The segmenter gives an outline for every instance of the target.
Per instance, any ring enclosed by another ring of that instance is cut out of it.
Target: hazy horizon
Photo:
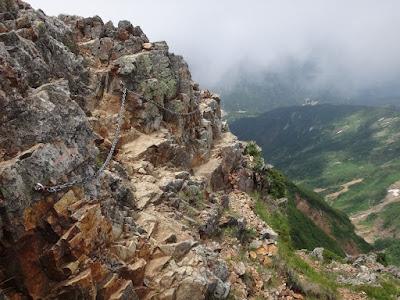
[[[73,14],[85,17],[98,15],[106,22],[111,19],[117,27],[118,21],[126,19],[141,27],[151,41],[166,40],[171,52],[182,55],[189,64],[193,79],[205,88],[214,86],[223,79],[231,83],[238,79],[235,75],[244,70],[252,74],[259,72],[277,72],[286,68],[291,61],[300,64],[311,62],[315,67],[315,73],[311,83],[317,86],[335,86],[339,89],[347,90],[368,88],[395,82],[400,76],[400,42],[398,37],[400,1],[323,1],[311,0],[298,2],[282,1],[251,1],[245,4],[241,1],[204,1],[200,2],[176,0],[166,2],[156,1],[131,1],[125,4],[121,1],[81,1],[71,0],[67,2],[55,1],[33,0],[28,2],[36,9],[41,9],[48,15],[57,15],[61,13]]]

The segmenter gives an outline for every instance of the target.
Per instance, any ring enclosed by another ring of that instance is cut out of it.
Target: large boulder
[[[16,99],[8,103],[3,115],[4,122],[0,129],[0,151],[3,155],[0,170],[1,194],[5,211],[1,217],[6,224],[14,225],[4,227],[9,232],[9,236],[15,239],[27,229],[23,217],[25,210],[43,198],[42,194],[33,192],[34,183],[39,182],[45,185],[53,185],[64,181],[64,177],[81,165],[85,166],[86,174],[93,174],[94,169],[87,164],[88,159],[93,161],[98,149],[94,145],[94,137],[93,132],[86,120],[85,114],[75,101],[71,100],[67,81],[62,80],[42,86],[33,92],[29,97]]]

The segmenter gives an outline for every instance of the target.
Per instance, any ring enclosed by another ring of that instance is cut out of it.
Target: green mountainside
[[[369,251],[372,247],[363,239],[356,234],[354,230],[354,226],[349,219],[346,214],[332,207],[323,200],[321,196],[315,193],[295,184],[288,179],[280,172],[274,169],[258,170],[267,183],[268,197],[261,191],[254,196],[256,199],[256,210],[260,215],[264,215],[268,222],[274,226],[281,237],[286,238],[294,248],[312,250],[317,247],[323,247],[344,258],[345,254],[356,254]],[[274,209],[275,199],[282,199],[284,196],[288,199],[287,203],[278,210]],[[260,152],[252,150],[248,153],[253,156],[256,166],[261,156]],[[270,212],[267,216],[262,212],[266,209]]]
[[[400,111],[382,108],[340,105],[335,106],[326,104],[322,105],[279,108],[253,118],[240,119],[230,125],[231,130],[242,140],[255,140],[263,149],[263,158],[297,184],[316,191],[335,207],[346,212],[357,226],[358,232],[370,242],[380,238],[399,238],[400,230],[399,218],[400,212],[400,196],[396,196],[395,190],[400,188]],[[394,258],[392,251],[388,256]]]

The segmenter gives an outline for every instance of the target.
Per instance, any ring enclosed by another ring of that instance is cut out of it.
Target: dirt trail
[[[377,213],[381,211],[387,205],[394,202],[399,202],[400,200],[400,196],[397,191],[400,187],[400,180],[389,187],[387,196],[383,199],[382,199],[380,203],[372,207],[365,211],[363,211],[351,216],[350,218],[353,223],[356,223],[364,219],[369,215],[372,213]]]
[[[330,194],[326,195],[325,198],[327,200],[332,200],[336,198],[341,194],[346,192],[349,191],[349,186],[350,186],[357,183],[362,182],[364,178],[359,178],[347,183],[343,184],[343,189],[340,191]]]
[[[400,180],[389,187],[387,196],[383,199],[381,201],[379,204],[372,207],[367,210],[358,213],[349,217],[352,222],[356,228],[356,233],[360,236],[364,238],[367,242],[372,243],[376,240],[377,237],[384,238],[393,238],[392,227],[384,229],[382,227],[382,220],[378,218],[375,221],[372,227],[365,225],[359,223],[366,219],[370,214],[375,213],[379,213],[388,204],[396,202],[400,202],[400,197],[399,193],[400,189]]]
[[[194,169],[195,175],[196,176],[203,176],[209,179],[213,171],[217,168],[220,163],[221,159],[218,156],[218,154],[222,148],[230,145],[235,141],[237,141],[237,139],[233,134],[229,132],[224,132],[226,133],[223,133],[220,140],[218,140],[211,151],[210,159],[205,163],[198,167]]]

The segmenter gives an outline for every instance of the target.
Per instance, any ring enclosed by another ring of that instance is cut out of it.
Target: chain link
[[[145,101],[153,104],[159,108],[172,114],[183,116],[189,116],[199,112],[199,107],[190,112],[184,113],[177,112],[167,108],[161,105],[157,102],[151,99],[145,97],[139,94],[124,87],[122,97],[122,102],[120,112],[118,118],[118,124],[112,145],[108,155],[105,161],[101,167],[93,174],[79,179],[74,180],[64,184],[53,186],[45,186],[40,183],[35,183],[33,190],[57,194],[57,192],[70,187],[90,181],[95,178],[101,173],[105,170],[111,159],[117,143],[121,126],[123,118],[123,114],[127,92],[128,92]],[[123,85],[122,80],[121,83]]]
[[[111,148],[105,161],[101,167],[93,174],[82,178],[71,181],[67,183],[50,187],[42,185],[41,183],[35,183],[34,188],[37,191],[42,191],[50,193],[55,193],[61,190],[80,184],[85,183],[97,177],[106,168],[109,163],[111,159],[117,143],[121,126],[122,125],[123,115],[127,91],[127,87],[123,89],[122,102],[120,112],[118,118],[118,125],[115,134],[113,142]]]

